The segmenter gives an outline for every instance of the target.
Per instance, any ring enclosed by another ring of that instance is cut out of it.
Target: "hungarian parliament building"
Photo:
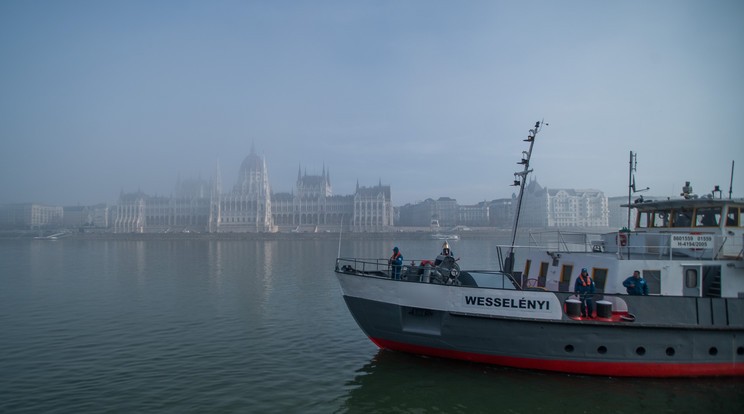
[[[265,160],[252,150],[241,165],[235,186],[231,191],[223,191],[221,174],[209,181],[198,179],[178,180],[174,194],[169,197],[149,196],[141,192],[121,194],[112,216],[113,231],[117,233],[151,233],[175,231],[187,231],[217,233],[275,232],[280,231],[314,232],[332,229],[336,232],[342,225],[345,230],[361,232],[384,232],[393,227],[393,209],[390,186],[358,187],[353,195],[338,196],[332,194],[329,174],[324,167],[321,175],[315,176],[298,173],[295,193],[272,193],[269,182]]]
[[[461,205],[454,199],[443,196],[393,208],[390,186],[361,187],[357,184],[354,195],[332,195],[329,172],[324,166],[321,175],[307,175],[298,170],[295,193],[271,193],[265,160],[252,149],[241,165],[236,183],[232,189],[224,191],[220,171],[211,179],[179,179],[171,196],[151,196],[141,192],[121,193],[116,205],[77,206],[69,207],[23,204],[0,205],[0,229],[25,229],[34,230],[59,228],[124,233],[206,232],[211,233],[335,232],[340,229],[351,232],[386,232],[407,229],[428,229],[435,223],[443,228],[486,227],[509,228],[513,225],[516,207],[516,193],[507,198],[484,201],[474,205]],[[607,197],[599,190],[554,189],[540,186],[535,179],[530,181],[525,190],[520,226],[533,228],[608,227],[625,227],[633,219],[622,205],[628,202],[628,197]]]

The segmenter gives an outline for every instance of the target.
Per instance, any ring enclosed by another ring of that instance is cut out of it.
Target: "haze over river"
[[[364,336],[347,310],[332,268],[340,246],[336,237],[315,239],[249,240],[91,240],[68,238],[57,240],[0,239],[0,413],[132,413],[136,412],[203,413],[253,412],[260,413],[427,413],[532,412],[611,413],[663,412],[718,413],[735,412],[744,408],[744,380],[733,378],[695,379],[628,379],[569,375],[504,368],[381,351]],[[443,242],[431,240],[353,240],[342,241],[341,256],[388,257],[394,245],[400,246],[405,259],[433,259]],[[450,243],[463,269],[496,268],[496,241],[466,239]]]

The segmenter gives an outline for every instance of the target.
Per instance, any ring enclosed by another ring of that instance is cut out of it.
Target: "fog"
[[[233,187],[240,165],[252,148],[265,157],[273,192],[293,192],[299,168],[314,175],[329,171],[334,194],[352,194],[356,186],[391,185],[394,206],[448,195],[463,205],[508,196],[529,129],[540,119],[546,122],[534,145],[532,178],[548,188],[601,189],[608,196],[627,195],[629,151],[638,152],[637,187],[651,187],[648,195],[675,196],[687,180],[700,195],[719,185],[727,197],[734,160],[733,196],[744,197],[744,2],[738,1],[467,1],[329,1],[307,2],[191,1],[70,1],[0,1],[0,203],[35,202],[57,205],[115,203],[121,191],[171,195],[178,177],[211,179],[220,170],[225,191]]]

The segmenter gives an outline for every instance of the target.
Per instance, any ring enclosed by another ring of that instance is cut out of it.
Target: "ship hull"
[[[596,375],[652,377],[744,375],[744,329],[735,318],[724,323],[701,325],[696,317],[686,317],[684,307],[699,305],[693,300],[690,305],[680,302],[680,320],[674,320],[672,316],[644,321],[643,315],[651,310],[630,300],[629,307],[637,311],[634,322],[619,322],[615,320],[579,320],[565,316],[561,295],[554,292],[507,291],[416,283],[337,273],[348,308],[361,329],[379,347],[403,352],[522,368]],[[740,305],[735,298],[726,313],[740,312]],[[493,306],[498,296],[506,308]],[[538,304],[529,309],[531,302]]]

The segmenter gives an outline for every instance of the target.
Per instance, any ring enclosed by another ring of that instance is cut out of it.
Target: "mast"
[[[628,192],[627,225],[626,229],[630,230],[631,226],[630,222],[631,220],[631,199],[633,190],[635,186],[633,180],[634,176],[633,173],[635,170],[637,161],[636,160],[636,155],[630,150],[629,173]]]
[[[630,151],[629,172],[628,197],[627,227],[626,228],[629,232],[631,229],[631,212],[632,194],[644,191],[649,190],[649,186],[644,189],[637,190],[635,180],[634,174],[637,169],[637,153],[633,153],[633,151]]]
[[[504,264],[504,271],[510,274],[512,273],[514,262],[514,248],[521,209],[521,207],[527,176],[532,170],[529,169],[529,165],[536,135],[541,129],[541,121],[535,123],[534,129],[530,129],[528,136],[524,141],[529,143],[529,151],[522,151],[522,160],[516,164],[523,165],[523,171],[513,173],[515,178],[512,185],[520,187],[511,238],[511,243],[509,251]]]

